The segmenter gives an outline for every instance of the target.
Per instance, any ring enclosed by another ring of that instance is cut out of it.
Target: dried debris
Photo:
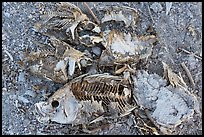
[[[134,94],[137,100],[138,105],[145,111],[147,108],[148,112],[148,116],[157,128],[159,128],[159,132],[161,132],[161,134],[173,134],[173,132],[177,126],[183,124],[181,123],[185,121],[192,117],[194,113],[195,112],[200,111],[196,109],[198,104],[196,97],[185,89],[178,87],[174,87],[171,85],[167,86],[167,81],[163,79],[159,75],[155,74],[148,74],[146,71],[142,70],[138,71],[136,76],[133,76],[134,84],[135,89],[134,90],[133,94]]]
[[[191,74],[189,70],[185,64],[186,63],[182,62],[181,65],[187,74],[188,77],[193,87],[194,88],[195,88],[195,84]]]
[[[173,87],[176,87],[187,88],[187,86],[182,77],[181,78],[181,74],[179,77],[176,73],[175,74],[172,70],[166,63],[162,62],[164,70],[164,75],[163,73],[164,78],[168,80]]]
[[[8,52],[9,51],[5,49],[4,52],[5,50],[5,52],[9,57],[12,62],[14,60],[12,55]]]
[[[197,58],[201,60],[202,60],[202,56],[199,56],[192,52],[182,48],[179,48],[176,50],[181,51],[182,51],[188,54],[192,55]],[[201,53],[202,55],[202,51],[201,49]]]
[[[187,29],[188,29],[189,32],[191,32],[191,34],[194,38],[197,34],[195,28],[190,24]]]
[[[95,20],[97,24],[100,24],[100,22],[93,12],[90,8],[86,2],[83,2],[83,3],[88,10]]]

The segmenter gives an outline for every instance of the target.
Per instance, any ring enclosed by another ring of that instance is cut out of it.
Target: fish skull
[[[78,113],[79,107],[79,105],[76,99],[70,91],[68,87],[66,85],[65,88],[59,89],[53,96],[49,98],[47,102],[40,102],[35,104],[35,109],[38,121],[44,123],[48,122],[49,121],[53,121],[59,123],[66,124],[71,124],[75,120]]]

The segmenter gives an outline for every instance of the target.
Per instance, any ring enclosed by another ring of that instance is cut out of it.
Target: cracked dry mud
[[[38,122],[36,118],[33,114],[34,104],[38,102],[47,100],[47,94],[52,93],[64,85],[60,84],[57,84],[53,82],[38,78],[31,75],[16,63],[23,58],[23,50],[33,46],[33,26],[39,19],[39,15],[46,11],[50,11],[51,8],[55,7],[55,3],[36,3],[22,2],[17,3],[4,2],[2,5],[2,41],[2,123],[2,134],[140,134],[134,123],[135,116],[131,115],[117,120],[110,121],[103,126],[101,130],[95,130],[94,132],[84,131],[82,127],[52,123],[46,125]],[[90,7],[95,6],[94,11],[100,20],[102,15],[98,11],[106,5],[129,6],[138,10],[141,20],[146,20],[140,22],[137,27],[137,34],[143,34],[150,29],[151,33],[151,25],[158,36],[158,43],[153,47],[151,56],[150,56],[145,64],[141,64],[139,69],[147,70],[149,74],[155,73],[162,77],[162,65],[161,61],[165,61],[176,73],[180,72],[186,83],[190,88],[192,86],[185,71],[182,68],[180,64],[184,62],[189,69],[196,85],[194,93],[198,98],[199,108],[201,110],[202,98],[202,61],[194,56],[193,54],[189,54],[182,51],[178,52],[178,48],[185,49],[194,53],[197,55],[202,56],[201,48],[202,50],[202,26],[201,22],[202,14],[201,9],[202,3],[163,3],[156,2],[152,3],[122,2],[124,3],[88,3]],[[176,128],[175,134],[202,134],[202,118],[200,114],[196,114],[183,124]],[[158,108],[151,115],[155,118],[161,114],[159,109],[166,109],[164,108]],[[93,130],[100,126],[100,122],[92,125]],[[165,96],[163,93],[158,91],[158,98]],[[151,87],[152,81],[154,85],[156,80],[150,80],[151,82],[146,85]],[[142,87],[143,83],[142,80],[136,84],[141,84],[136,87]],[[73,3],[75,4],[83,8],[82,3]],[[182,101],[175,94],[177,102]],[[148,107],[153,109],[155,104]],[[166,122],[159,118],[159,122]],[[145,96],[145,94],[141,94],[141,98]],[[185,110],[185,106],[179,109]],[[140,93],[145,92],[140,89]],[[152,96],[153,101],[155,96]],[[168,122],[174,122],[169,120]]]

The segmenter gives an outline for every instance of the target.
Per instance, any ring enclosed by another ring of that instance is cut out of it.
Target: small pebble
[[[18,96],[18,100],[23,102],[24,103],[29,103],[30,101],[24,97],[22,96]]]
[[[167,16],[170,11],[172,6],[172,2],[166,2],[166,14]]]
[[[7,39],[6,38],[5,34],[2,34],[2,39],[3,41]]]
[[[24,119],[23,123],[24,127],[26,127],[30,124],[30,120],[28,119]]]
[[[7,91],[7,88],[2,88],[3,93],[4,92]]]
[[[24,82],[25,80],[25,75],[24,77],[25,74],[24,73],[20,73],[18,77],[18,82]]]
[[[33,17],[31,14],[27,17],[30,19],[34,18]]]
[[[95,55],[100,56],[101,54],[101,48],[97,47],[92,47],[92,50]]]
[[[132,118],[130,118],[127,120],[127,124],[131,127],[134,123]]]
[[[153,11],[157,13],[162,11],[163,9],[163,8],[160,3],[156,2],[154,2],[150,7]]]
[[[35,97],[36,96],[36,92],[35,92],[31,90],[26,90],[25,95],[30,95],[28,96]]]
[[[153,101],[157,100],[159,98],[156,96],[152,96],[151,99]]]
[[[10,16],[11,15],[7,12],[5,12],[4,15],[9,18]]]
[[[87,61],[84,59],[83,58],[80,62],[80,64],[83,66],[81,67],[86,67],[87,65]]]
[[[3,2],[3,6],[7,6],[7,2]]]

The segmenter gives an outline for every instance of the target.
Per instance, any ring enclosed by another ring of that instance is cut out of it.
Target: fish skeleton
[[[38,120],[44,123],[50,121],[54,121],[58,123],[69,124],[77,124],[90,122],[90,120],[93,120],[93,115],[97,116],[101,116],[106,112],[114,113],[116,115],[120,117],[127,115],[137,107],[131,104],[131,98],[132,94],[131,86],[129,82],[123,78],[119,76],[113,76],[105,73],[103,74],[87,75],[87,74],[79,76],[68,83],[58,90],[49,98],[47,102],[40,102],[35,104],[35,108]]]

